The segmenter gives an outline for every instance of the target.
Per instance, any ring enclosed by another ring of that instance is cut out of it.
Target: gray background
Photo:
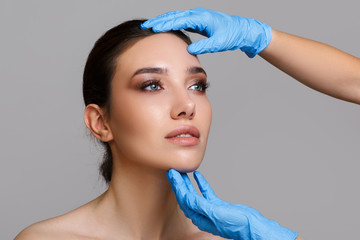
[[[82,0],[76,1],[2,1],[0,5],[0,82],[0,107],[1,111],[0,130],[1,161],[0,176],[0,239],[11,239],[21,230],[32,223],[64,213],[86,203],[103,192],[105,187],[98,175],[97,168],[101,155],[101,150],[88,136],[83,120],[83,106],[81,89],[82,73],[86,57],[95,41],[103,32],[123,21],[134,18],[148,18],[170,10],[184,10],[200,6],[264,21],[276,29],[328,43],[356,56],[360,56],[360,30],[359,3],[353,0],[333,1],[320,0],[286,1],[242,1],[238,0],[206,1],[119,1]],[[360,106],[329,97],[304,86],[270,65],[259,57],[249,59],[239,51],[200,56],[202,63],[208,73],[210,82],[209,97],[213,107],[213,122],[206,155],[201,170],[220,197],[230,202],[250,205],[285,226],[297,231],[307,239],[358,239],[360,206],[359,177]]]

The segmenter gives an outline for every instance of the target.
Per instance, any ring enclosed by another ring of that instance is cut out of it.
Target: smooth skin
[[[140,40],[125,51],[117,60],[117,68],[112,83],[111,113],[109,117],[98,105],[91,104],[86,107],[84,115],[85,123],[95,137],[110,144],[114,159],[114,168],[112,180],[108,189],[104,194],[81,207],[61,216],[37,223],[27,228],[17,236],[15,240],[65,240],[112,240],[145,239],[168,240],[203,239],[224,239],[199,230],[181,211],[166,176],[166,171],[170,168],[180,169],[184,171],[194,171],[200,164],[204,156],[211,120],[211,106],[205,93],[197,82],[207,80],[204,72],[190,70],[201,68],[198,59],[187,52],[187,44],[173,34],[161,33]],[[192,125],[198,127],[200,134],[200,143],[194,146],[179,146],[168,141],[165,136],[176,127],[182,125]],[[158,68],[162,71],[142,73],[134,74],[144,68]],[[161,81],[161,86],[154,84],[143,87],[144,82],[155,79]]]
[[[305,85],[315,90],[336,98],[353,103],[360,104],[360,59],[353,56],[326,44],[275,30],[273,28],[271,42],[264,51],[260,52],[259,56]]]

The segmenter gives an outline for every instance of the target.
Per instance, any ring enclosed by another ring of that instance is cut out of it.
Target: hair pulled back
[[[141,30],[139,25],[146,20],[131,20],[114,27],[109,30],[97,40],[89,55],[84,69],[83,78],[83,95],[85,106],[92,104],[96,104],[104,110],[108,118],[110,115],[111,91],[111,83],[116,66],[116,59],[129,47],[136,42],[146,37],[156,34],[150,29]],[[98,140],[104,148],[103,160],[99,168],[100,173],[107,184],[111,181],[113,164],[113,159],[110,145],[106,142]],[[170,31],[169,33],[176,35],[189,45],[191,42],[190,38],[180,31]]]

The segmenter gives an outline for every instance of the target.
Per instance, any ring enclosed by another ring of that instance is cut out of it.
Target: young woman
[[[85,123],[95,137],[102,142],[107,150],[101,170],[110,187],[104,194],[87,204],[67,214],[35,224],[24,230],[16,239],[205,239],[220,239],[224,238],[245,240],[256,239],[288,240],[301,239],[297,234],[263,217],[258,211],[243,205],[233,205],[223,201],[216,196],[200,173],[195,172],[195,177],[203,196],[197,194],[185,173],[193,171],[199,166],[204,155],[211,118],[211,108],[206,96],[206,74],[194,54],[240,49],[250,57],[259,55],[308,86],[335,97],[360,104],[360,63],[358,59],[329,46],[276,31],[266,25],[255,20],[232,16],[206,9],[196,9],[183,12],[177,11],[153,19],[143,24],[143,28],[152,27],[155,32],[166,32],[170,30],[191,29],[210,37],[190,45],[189,39],[179,32],[155,34],[150,30],[139,30],[140,21],[127,22],[107,32],[95,45],[89,57],[84,74]]]
[[[95,137],[104,145],[106,152],[101,168],[101,173],[109,186],[106,192],[92,201],[66,214],[34,224],[24,230],[17,236],[15,240],[68,239],[117,239],[220,239],[229,238],[246,240],[255,239],[292,240],[296,238],[297,234],[264,217],[254,209],[241,205],[233,205],[217,198],[206,181],[199,172],[195,172],[195,178],[204,196],[197,195],[186,174],[198,168],[204,156],[211,122],[211,107],[206,95],[207,75],[195,55],[191,55],[187,50],[192,41],[180,31],[171,31],[167,33],[155,33],[151,30],[141,30],[140,25],[143,21],[135,20],[121,24],[105,33],[96,43],[89,56],[85,67],[83,81],[83,93],[86,106],[84,116],[85,124]]]
[[[166,175],[167,170],[173,168],[183,172],[190,172],[198,168],[204,156],[211,120],[211,107],[206,95],[207,80],[205,71],[201,66],[197,58],[186,51],[191,40],[180,31],[156,34],[150,30],[141,30],[139,25],[143,22],[134,20],[122,24],[107,31],[96,43],[89,56],[84,70],[83,91],[85,105],[84,120],[86,125],[95,137],[104,144],[107,151],[100,171],[109,186],[106,192],[92,201],[66,214],[34,224],[23,231],[16,238],[17,240],[66,239],[107,239],[223,239],[199,230],[184,214],[180,209]]]

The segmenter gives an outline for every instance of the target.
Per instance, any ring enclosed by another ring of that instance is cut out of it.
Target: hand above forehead
[[[141,25],[141,29],[152,28],[154,32],[166,32],[172,30],[179,30],[184,29],[189,31],[198,33],[209,38],[202,39],[193,43],[188,47],[188,51],[193,54],[211,53],[239,49],[244,52],[250,57],[253,57],[267,47],[271,40],[272,35],[272,31],[271,27],[254,19],[247,18],[234,15],[230,15],[216,11],[202,8],[197,8],[185,11],[172,11],[148,20]]]

